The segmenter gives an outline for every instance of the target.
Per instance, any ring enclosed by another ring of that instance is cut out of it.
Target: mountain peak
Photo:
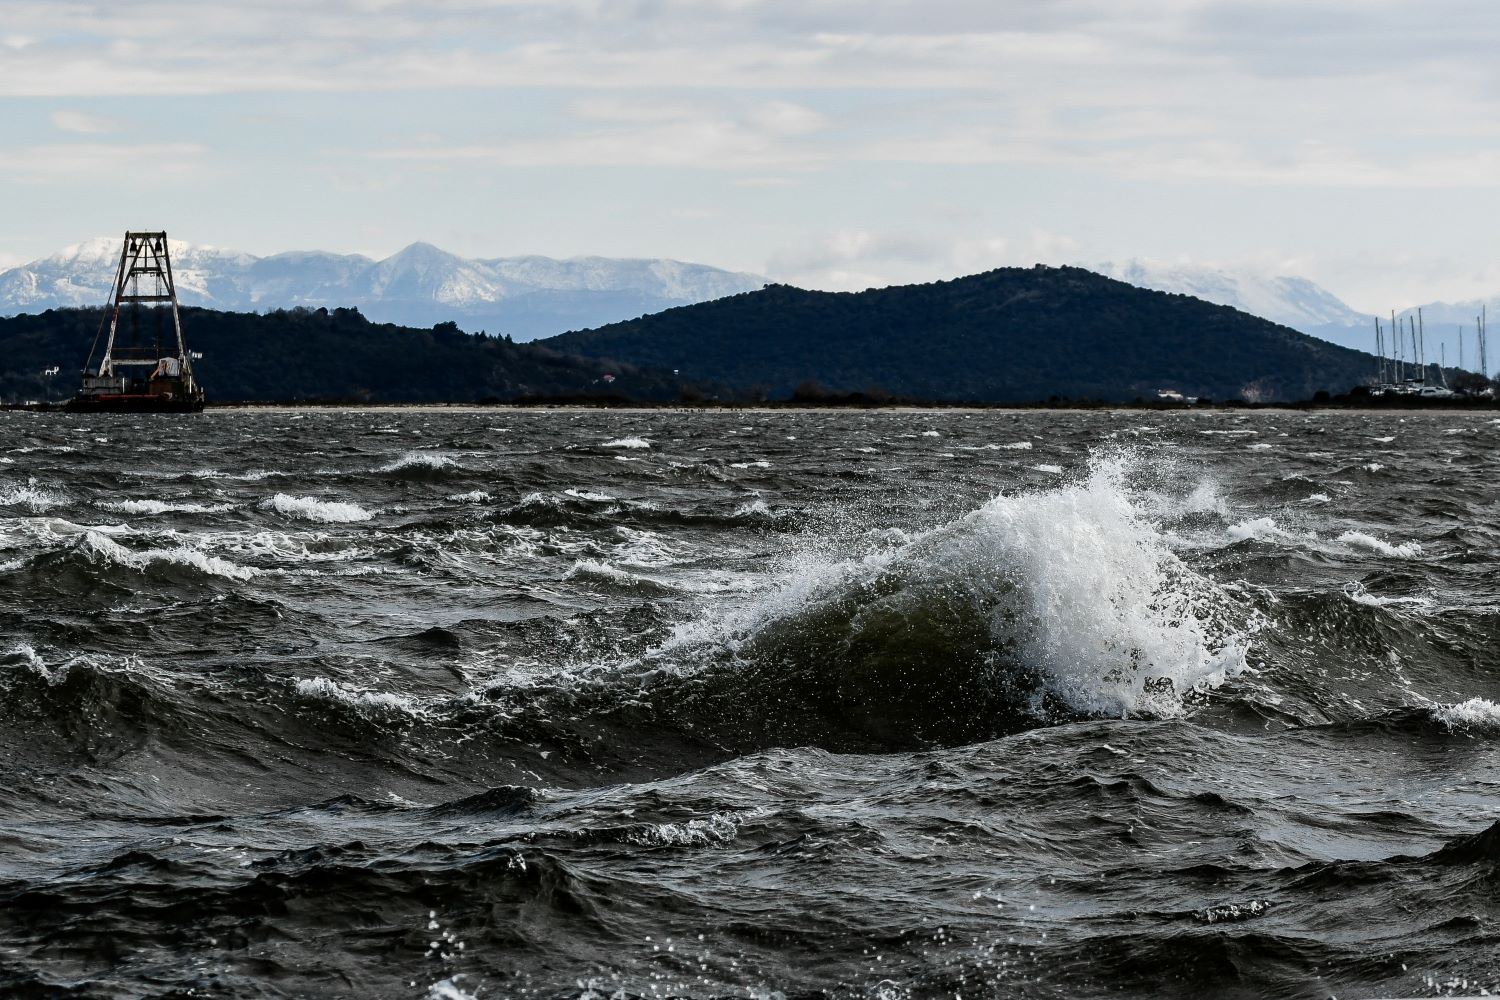
[[[565,260],[534,256],[482,260],[464,258],[420,240],[381,260],[317,251],[289,251],[264,257],[169,240],[181,302],[239,312],[301,306],[353,306],[376,321],[427,327],[450,320],[467,329],[509,333],[518,341],[634,317],[670,307],[717,298],[760,287],[763,278],[675,260],[588,258]],[[101,305],[108,297],[122,238],[100,236],[0,273],[0,316],[58,307]]]

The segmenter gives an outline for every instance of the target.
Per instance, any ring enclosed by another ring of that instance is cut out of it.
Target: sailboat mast
[[[1401,357],[1402,351],[1401,342],[1402,338],[1400,329],[1394,309],[1391,313],[1392,335],[1392,355],[1393,367],[1398,381],[1404,380],[1404,365]]]
[[[1418,306],[1417,315],[1418,356],[1421,373],[1421,381],[1426,384],[1428,374],[1425,356],[1425,328],[1422,322],[1422,311]]]

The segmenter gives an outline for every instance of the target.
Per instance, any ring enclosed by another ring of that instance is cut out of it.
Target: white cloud
[[[103,134],[117,131],[120,127],[120,122],[110,118],[72,110],[56,110],[50,116],[50,120],[54,127],[63,131],[87,134]]]
[[[192,143],[118,144],[86,143],[69,143],[22,147],[11,150],[0,149],[0,175],[8,174],[23,180],[50,181],[62,178],[74,181],[88,177],[118,181],[123,168],[147,164],[159,173],[182,173],[195,169],[198,158],[207,151],[200,145]]]
[[[373,159],[435,163],[478,163],[491,166],[612,166],[635,165],[692,167],[721,170],[805,169],[827,161],[829,153],[807,143],[825,122],[820,114],[788,102],[762,102],[718,108],[702,102],[669,104],[593,99],[574,103],[568,108],[573,118],[584,120],[584,127],[553,134],[510,136],[501,141],[475,144],[422,144],[375,150],[370,154]]]
[[[453,157],[500,164],[569,163],[597,154],[605,164],[721,164],[726,156],[745,155],[753,165],[824,160],[1068,165],[1117,175],[1221,180],[1233,183],[1387,186],[1489,186],[1495,174],[1490,146],[1500,135],[1500,81],[1489,53],[1500,47],[1500,24],[1487,0],[1434,0],[1420,7],[1391,0],[1011,0],[955,0],[937,5],[893,0],[654,0],[650,3],[602,3],[597,0],[507,0],[495,3],[332,0],[308,8],[288,0],[236,0],[214,5],[168,0],[122,8],[56,0],[11,0],[6,9],[12,40],[0,54],[0,94],[39,96],[427,89],[565,88],[582,92],[568,108],[571,120],[662,128],[638,133],[638,154],[629,156],[615,133],[571,134],[564,124],[514,144],[454,143]],[[900,92],[903,111],[892,116],[826,107],[824,94]],[[815,153],[782,143],[853,124]],[[745,94],[771,92],[775,100],[748,101]],[[660,155],[645,147],[652,140],[668,144]],[[643,99],[651,88],[672,96]]]
[[[830,233],[817,240],[777,251],[766,264],[765,272],[771,279],[805,287],[834,291],[855,291],[871,287],[946,279],[1006,266],[1027,266],[1037,263],[1066,263],[1075,257],[1080,246],[1073,238],[1038,230],[1019,237],[954,236],[923,232],[886,232],[852,229]]]

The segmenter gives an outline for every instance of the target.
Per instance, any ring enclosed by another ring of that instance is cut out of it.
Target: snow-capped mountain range
[[[466,259],[418,242],[384,259],[320,252],[287,252],[265,257],[172,240],[169,248],[180,302],[240,312],[299,306],[355,306],[372,320],[422,326],[453,320],[465,329],[508,334],[521,341],[598,325],[759,288],[766,283],[760,276],[674,260],[584,257],[561,260],[539,256]],[[101,237],[73,246],[51,256],[0,272],[0,315],[40,312],[53,307],[103,305],[108,298],[121,246],[119,237]]]
[[[1091,268],[1110,277],[1141,287],[1188,295],[1234,308],[1309,333],[1313,328],[1368,325],[1368,317],[1354,310],[1325,289],[1305,278],[1273,275],[1246,270],[1233,271],[1201,265],[1174,264],[1136,259],[1120,263],[1108,263]]]
[[[182,303],[243,312],[302,306],[355,306],[372,320],[422,326],[453,320],[466,330],[484,330],[526,341],[761,288],[767,281],[759,275],[664,259],[510,257],[467,259],[418,242],[382,260],[317,251],[291,251],[265,257],[173,240],[170,244],[179,296]],[[1081,266],[1140,287],[1187,295],[1229,306],[1344,346],[1374,351],[1374,317],[1355,310],[1309,279],[1254,270],[1136,259]],[[100,237],[0,273],[0,316],[58,307],[102,305],[108,297],[121,245],[117,237]],[[1468,367],[1475,366],[1474,318],[1484,303],[1477,301],[1423,305],[1427,359],[1457,366],[1460,356],[1458,329],[1464,327],[1463,357]],[[1499,334],[1491,342],[1491,368],[1500,362]],[[1488,311],[1500,323],[1500,299],[1488,300]]]
[[[1230,270],[1210,266],[1134,260],[1085,267],[1141,287],[1187,295],[1239,309],[1337,344],[1373,353],[1376,348],[1374,332],[1375,316],[1354,310],[1327,290],[1305,278],[1273,275],[1248,269]],[[1477,370],[1476,320],[1483,306],[1500,321],[1500,296],[1485,301],[1437,302],[1420,305],[1422,330],[1421,346],[1426,362],[1458,367],[1461,359],[1468,370]],[[1493,372],[1500,360],[1500,334],[1490,338],[1490,367]],[[1404,331],[1419,309],[1412,308],[1395,313]],[[1415,352],[1408,333],[1403,333],[1402,355],[1410,360]],[[1390,316],[1382,316],[1388,346],[1390,342]]]

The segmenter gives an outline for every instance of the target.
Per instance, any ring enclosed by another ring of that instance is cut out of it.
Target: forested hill
[[[944,282],[843,293],[814,292],[781,285],[585,331],[567,333],[539,342],[562,351],[681,371],[684,377],[762,388],[772,397],[785,396],[809,379],[836,393],[873,389],[919,399],[1026,401],[1052,397],[1128,400],[1167,388],[1216,399],[1288,400],[1308,398],[1321,388],[1341,393],[1375,373],[1373,356],[1333,345],[1237,310],[1185,296],[1142,289],[1080,268],[1006,268]]]
[[[354,309],[293,309],[260,315],[184,307],[180,316],[189,348],[205,355],[194,366],[210,400],[354,399],[381,402],[472,401],[489,397],[508,399],[529,395],[587,395],[615,393],[643,399],[676,400],[679,384],[670,372],[644,371],[632,365],[604,367],[597,360],[568,356],[546,347],[461,332],[451,323],[423,330],[370,322]],[[0,319],[0,400],[57,399],[72,396],[101,320],[100,309],[63,309]],[[133,318],[122,313],[121,342],[150,342],[159,332],[170,337],[170,320],[159,330],[157,310]],[[50,379],[41,373],[56,365],[60,373]],[[603,374],[615,375],[613,382],[602,381]]]

